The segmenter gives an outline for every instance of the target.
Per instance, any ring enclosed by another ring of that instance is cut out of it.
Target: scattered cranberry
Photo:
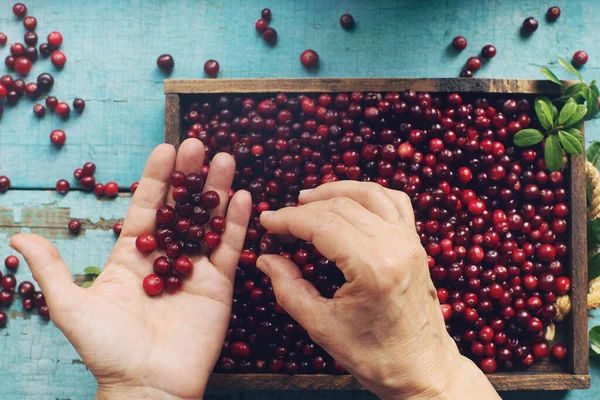
[[[70,113],[70,109],[69,105],[65,102],[59,102],[55,108],[55,112],[60,116],[64,118],[68,117]]]
[[[560,16],[561,15],[561,11],[559,7],[555,6],[548,8],[546,16],[548,20],[552,22],[556,21]]]
[[[7,314],[4,312],[0,311],[0,328],[6,326],[8,319]]]
[[[275,45],[277,42],[277,32],[275,29],[271,28],[266,28],[262,34],[264,40],[270,45]]]
[[[18,294],[24,298],[32,298],[35,292],[35,287],[32,282],[26,281],[24,281],[20,283],[18,287]]]
[[[588,59],[588,54],[584,51],[581,50],[576,52],[573,56],[572,61],[575,66],[580,67],[587,63]],[[15,67],[16,69],[16,64]]]
[[[35,29],[37,25],[37,20],[35,17],[31,16],[28,16],[23,19],[23,24],[26,29],[30,31],[36,30]]]
[[[255,22],[255,27],[256,31],[262,34],[268,27],[268,21],[263,18],[260,19]]]
[[[4,176],[0,176],[0,193],[5,193],[10,187],[10,180],[8,177]]]
[[[74,220],[69,221],[68,226],[69,231],[74,234],[78,234],[80,232],[81,228],[81,224],[78,220],[72,219]]]
[[[64,195],[67,194],[70,189],[70,185],[69,182],[63,179],[62,179],[58,181],[57,180],[56,187],[57,192]]]
[[[60,130],[53,130],[50,135],[50,139],[52,143],[58,146],[62,145],[65,143],[66,139],[66,135],[64,131]]]
[[[205,62],[204,67],[205,74],[211,77],[213,77],[217,76],[219,69],[219,63],[216,61],[211,59]]]
[[[50,317],[49,307],[45,304],[38,307],[38,314],[43,318],[47,320],[51,318]]]
[[[182,277],[186,277],[192,273],[193,269],[193,264],[189,258],[185,256],[181,256],[175,260],[173,265],[176,272],[180,274]]]
[[[83,165],[82,172],[82,176],[91,176],[95,174],[96,168],[95,164],[92,162],[87,162]]]
[[[529,17],[524,20],[522,27],[523,31],[527,33],[531,33],[535,32],[538,28],[538,22],[535,18],[531,17]]]
[[[130,190],[133,195],[136,191],[139,185],[139,182],[133,182],[130,186]]]
[[[340,18],[340,22],[341,26],[345,29],[351,29],[355,26],[355,21],[352,15],[350,14],[343,14]]]
[[[311,68],[316,66],[318,64],[319,60],[318,54],[315,51],[311,50],[306,50],[301,54],[300,59],[301,63],[307,68]]]
[[[120,235],[123,227],[123,224],[120,222],[116,222],[113,226],[112,231],[113,229],[114,234],[118,236]]]
[[[35,115],[40,118],[44,116],[45,114],[45,110],[46,110],[44,106],[40,104],[36,104],[33,109]]]
[[[48,97],[47,97],[45,102],[47,107],[51,110],[55,110],[58,104],[58,101],[56,97],[50,96]]]
[[[157,244],[157,240],[153,235],[149,234],[143,234],[138,236],[135,243],[138,250],[143,253],[151,253],[156,250]]]
[[[32,65],[31,60],[25,57],[17,57],[15,60],[13,68],[14,68],[15,72],[16,72],[21,75],[26,75],[30,72]]]
[[[117,183],[115,182],[109,182],[104,185],[104,193],[107,197],[112,198],[116,197],[117,196],[119,191],[119,187]]]
[[[5,46],[8,40],[7,35],[1,32],[0,33],[0,46]]]
[[[261,18],[262,18],[268,22],[270,22],[271,18],[272,18],[272,14],[270,9],[268,8],[266,8],[261,11]]]
[[[467,41],[465,37],[461,36],[457,36],[453,39],[452,44],[452,45],[456,51],[460,51],[464,50],[467,46]]]
[[[220,242],[220,236],[218,233],[214,232],[207,232],[204,236],[204,241],[206,245],[209,249],[212,249],[218,246]]]
[[[174,60],[172,56],[167,54],[162,54],[164,55],[159,56],[157,60],[157,65],[161,70],[165,71],[169,71],[173,69],[174,67]]]
[[[496,54],[496,50],[495,46],[491,45],[487,45],[483,47],[482,52],[482,56],[489,59],[489,58],[493,58]]]
[[[50,58],[53,65],[58,68],[62,68],[65,64],[67,60],[66,56],[60,51],[56,50],[51,54]]]
[[[76,111],[80,113],[84,111],[85,105],[86,105],[84,100],[80,98],[76,98],[73,102],[73,107]]]
[[[27,32],[24,36],[24,40],[26,44],[30,46],[34,46],[37,44],[38,38],[37,34],[34,32]]]
[[[220,202],[220,197],[218,193],[215,191],[211,190],[206,192],[202,195],[202,204],[205,208],[209,209],[213,209],[219,206]]]
[[[175,293],[181,289],[183,283],[182,278],[178,276],[173,274],[169,274],[165,280],[165,289],[167,293],[171,294]]]
[[[47,57],[51,55],[53,50],[52,46],[46,43],[42,43],[44,44],[40,44],[39,48],[39,52],[42,56]]]
[[[53,31],[48,34],[47,38],[48,44],[50,44],[52,47],[57,48],[61,45],[63,41],[63,37],[61,33],[56,31]]]
[[[15,16],[20,19],[25,17],[27,13],[27,7],[22,3],[17,3],[13,5],[13,9],[12,9]]]
[[[556,344],[551,348],[551,353],[554,358],[558,360],[563,360],[565,359],[567,354],[567,350],[565,346],[560,344]]]
[[[480,69],[482,65],[481,60],[477,57],[471,57],[466,61],[466,66],[467,70],[474,72]]]
[[[216,216],[211,219],[210,224],[211,229],[215,232],[220,234],[221,233],[225,231],[226,223],[226,221],[224,217],[218,216]]]
[[[12,255],[7,257],[6,258],[4,263],[6,268],[13,270],[16,270],[19,264],[19,260],[16,256]]]
[[[150,296],[154,296],[159,294],[163,291],[164,287],[164,281],[159,275],[155,274],[150,274],[144,278],[143,283],[143,288],[146,293]]]

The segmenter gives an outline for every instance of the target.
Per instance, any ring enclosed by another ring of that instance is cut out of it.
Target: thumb
[[[31,269],[33,277],[37,282],[46,299],[51,312],[58,312],[67,308],[71,308],[78,303],[77,298],[81,291],[79,287],[73,283],[73,279],[67,266],[62,259],[53,244],[46,239],[34,234],[26,233],[21,233],[11,237],[10,242],[10,247],[22,254],[25,260]]]
[[[306,329],[313,339],[318,342],[317,337],[321,337],[323,329],[327,326],[327,322],[331,314],[331,300],[322,297],[316,288],[308,281],[304,279],[297,265],[285,257],[277,255],[261,255],[257,261],[257,267],[271,279],[277,302],[284,308],[286,312]]]

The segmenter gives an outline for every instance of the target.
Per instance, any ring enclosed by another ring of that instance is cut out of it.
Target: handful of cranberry
[[[259,212],[297,205],[299,190],[313,188],[320,184],[345,179],[376,182],[383,186],[406,192],[413,200],[417,231],[428,256],[429,267],[449,333],[462,353],[473,360],[486,372],[528,368],[540,357],[565,358],[564,345],[551,352],[543,333],[556,314],[555,299],[571,290],[567,264],[568,204],[565,177],[561,171],[550,172],[544,163],[542,145],[519,149],[511,139],[519,130],[540,125],[532,112],[531,98],[482,97],[466,94],[417,93],[407,89],[401,93],[347,93],[205,96],[189,103],[183,119],[187,137],[199,138],[206,146],[207,161],[219,151],[233,154],[237,164],[233,190],[247,189],[253,197],[253,210],[237,272],[230,327],[217,370],[224,372],[340,373],[344,369],[309,338],[305,331],[277,305],[270,280],[254,267],[260,253],[280,254],[293,260],[324,297],[332,297],[345,280],[334,264],[322,256],[312,243],[280,240],[260,226]],[[189,189],[181,189],[187,197]]]

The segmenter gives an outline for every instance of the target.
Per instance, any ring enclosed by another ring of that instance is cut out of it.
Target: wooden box
[[[558,86],[548,81],[487,79],[374,79],[346,78],[340,79],[214,79],[192,80],[166,80],[164,86],[166,96],[165,111],[165,141],[178,147],[182,139],[182,107],[189,99],[211,94],[305,93],[366,91],[383,92],[400,92],[408,88],[418,92],[456,93],[509,94],[529,96],[540,95],[554,96],[559,93]],[[589,388],[590,378],[588,374],[587,271],[585,176],[584,155],[577,157],[570,157],[566,171],[570,206],[569,227],[579,227],[570,231],[569,245],[570,251],[569,267],[572,283],[571,297],[573,308],[570,315],[559,327],[559,335],[568,347],[568,362],[560,364],[549,360],[537,361],[533,367],[526,371],[490,374],[488,378],[497,390],[564,390]],[[298,375],[292,376],[280,374],[213,374],[209,383],[210,387],[217,388],[278,390],[288,389],[327,390],[361,390],[361,385],[349,375]]]

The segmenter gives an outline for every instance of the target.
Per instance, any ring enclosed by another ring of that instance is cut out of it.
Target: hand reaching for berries
[[[220,205],[211,210],[211,216],[226,216],[227,229],[222,233],[220,245],[209,255],[192,255],[193,272],[183,283],[181,291],[173,295],[165,293],[157,297],[148,296],[142,287],[142,280],[153,270],[153,261],[165,252],[140,253],[136,248],[136,237],[154,231],[157,209],[164,204],[174,204],[169,178],[174,169],[187,174],[200,172],[204,158],[204,145],[195,138],[183,142],[177,155],[171,145],[159,145],[150,156],[138,188],[132,199],[121,234],[102,272],[90,288],[84,289],[74,284],[69,270],[52,244],[44,238],[30,234],[19,234],[11,237],[11,246],[24,256],[45,296],[54,322],[72,343],[99,383],[97,399],[144,398],[201,398],[208,379],[221,350],[230,316],[235,272],[251,211],[251,199],[249,193],[239,190],[228,203],[229,191],[234,177],[235,163],[231,156],[222,153],[213,158],[204,191],[215,190],[220,196]]]
[[[345,181],[322,185],[308,192],[301,192],[299,200],[302,206],[261,213],[261,224],[274,234],[290,235],[312,242],[322,255],[335,262],[348,281],[335,294],[333,299],[322,298],[316,288],[302,277],[300,270],[292,261],[277,255],[262,255],[256,265],[270,277],[279,304],[307,330],[313,340],[320,345],[367,388],[383,399],[420,398],[492,399],[498,396],[481,371],[469,360],[461,355],[446,330],[436,292],[429,275],[426,256],[417,235],[410,199],[402,192],[385,189],[377,184]]]

